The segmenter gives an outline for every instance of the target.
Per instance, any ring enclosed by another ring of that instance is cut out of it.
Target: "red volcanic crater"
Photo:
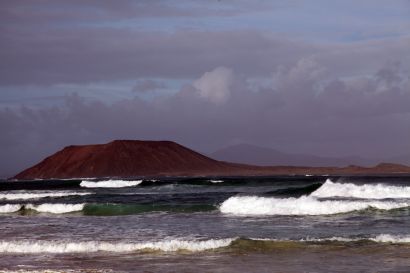
[[[110,177],[165,176],[227,176],[246,175],[309,174],[368,174],[391,173],[410,173],[410,168],[404,165],[392,164],[380,164],[372,168],[368,168],[357,166],[350,166],[342,168],[332,167],[302,167],[280,166],[263,167],[225,162],[212,159],[176,143],[171,141],[149,141],[127,140],[116,140],[106,144],[74,146],[69,146],[48,157],[36,165],[27,169],[16,175],[13,179],[39,179],[62,178]]]

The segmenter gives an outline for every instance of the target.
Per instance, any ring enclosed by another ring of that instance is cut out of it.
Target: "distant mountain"
[[[389,158],[387,161],[389,162],[401,164],[410,165],[410,154],[405,154],[401,155]]]
[[[176,143],[169,141],[116,140],[106,144],[75,146],[69,146],[48,157],[34,166],[23,171],[13,178],[20,180],[26,179],[77,178],[121,177],[126,178],[148,176],[164,177],[169,176],[250,176],[265,175],[346,174],[370,174],[393,173],[410,173],[410,167],[396,164],[385,163],[369,168],[352,165],[343,168],[333,167],[305,167],[283,166],[292,163],[296,165],[309,165],[318,164],[320,158],[324,164],[335,164],[335,161],[317,157],[296,155],[291,156],[275,151],[274,155],[278,155],[277,161],[271,161],[270,165],[282,165],[280,166],[257,166],[225,162],[212,159]],[[242,149],[231,149],[232,153],[227,155],[241,157],[246,152],[257,157],[253,159],[272,159],[272,151],[261,148],[257,149],[251,146],[242,146]],[[301,158],[305,161],[296,161],[296,157]],[[236,161],[234,157],[229,160]]]
[[[303,166],[318,167],[331,166],[342,167],[350,165],[372,166],[378,163],[377,161],[354,156],[337,158],[331,157],[325,157],[303,154],[297,154],[285,153],[274,149],[261,147],[248,144],[240,144],[221,149],[209,155],[209,156],[215,159],[220,160],[238,163],[265,166],[272,166],[276,165],[283,166]]]

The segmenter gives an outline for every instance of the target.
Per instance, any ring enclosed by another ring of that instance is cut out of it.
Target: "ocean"
[[[0,272],[410,272],[410,176],[308,176],[243,177],[223,177],[140,179],[115,180],[109,179],[45,180],[17,182],[0,181]]]

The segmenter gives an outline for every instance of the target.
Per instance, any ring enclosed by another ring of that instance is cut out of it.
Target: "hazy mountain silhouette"
[[[279,165],[284,166],[307,166],[314,167],[333,166],[342,167],[350,165],[372,166],[380,162],[376,160],[367,159],[356,156],[342,157],[326,157],[304,154],[298,154],[286,153],[273,149],[247,144],[238,144],[221,149],[210,154],[209,156],[215,159],[237,163],[246,164],[265,166]]]
[[[391,157],[387,160],[385,161],[390,162],[400,164],[410,165],[410,154],[402,154],[397,156]]]

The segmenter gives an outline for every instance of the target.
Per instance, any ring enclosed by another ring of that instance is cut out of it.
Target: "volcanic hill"
[[[225,162],[212,159],[176,143],[171,141],[149,141],[127,140],[116,140],[105,144],[74,146],[69,146],[46,158],[36,165],[23,171],[15,176],[14,179],[25,180],[23,179],[78,178],[103,177],[123,177],[154,176],[158,177],[169,176],[221,176],[295,174],[360,174],[399,173],[410,173],[410,167],[396,164],[380,164],[371,168],[356,166],[350,166],[342,168],[334,167],[304,167],[278,166],[264,167]]]
[[[38,164],[22,172],[15,176],[16,179],[51,178],[94,177],[128,177],[137,176],[192,175],[201,173],[206,174],[214,172],[222,172],[233,167],[230,164],[211,159],[174,142],[168,141],[115,140],[106,144],[75,146],[69,146],[48,157]]]

